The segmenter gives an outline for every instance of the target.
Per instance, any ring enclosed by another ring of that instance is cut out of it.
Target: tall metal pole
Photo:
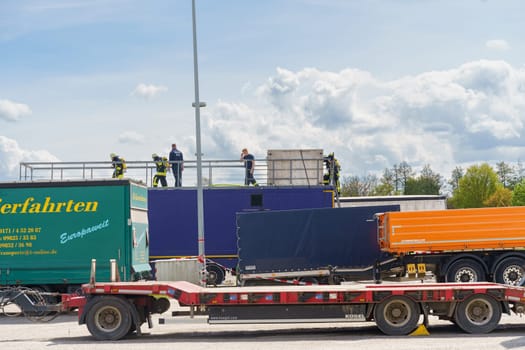
[[[200,270],[200,283],[202,286],[206,286],[207,273],[206,272],[205,243],[204,232],[204,213],[203,198],[202,175],[202,162],[201,141],[200,118],[200,107],[204,107],[205,103],[201,103],[199,99],[198,65],[197,46],[196,19],[195,0],[192,0],[192,12],[193,36],[194,75],[195,99],[193,105],[195,109],[196,135],[197,179],[197,191],[198,241],[198,259],[201,265]]]

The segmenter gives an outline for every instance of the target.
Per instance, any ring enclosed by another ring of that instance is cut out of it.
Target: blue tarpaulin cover
[[[249,213],[237,213],[237,233],[239,252],[239,273],[261,273],[313,269],[330,266],[342,268],[346,267],[351,268],[371,266],[379,259],[383,259],[386,253],[381,252],[377,240],[377,231],[374,213],[393,211],[399,211],[399,205],[358,207],[289,210]]]

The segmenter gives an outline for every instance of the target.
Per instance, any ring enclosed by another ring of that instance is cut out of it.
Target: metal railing
[[[259,185],[274,186],[292,186],[296,185],[311,186],[323,185],[324,166],[323,159],[303,159],[282,159],[276,160],[256,159],[254,176]],[[112,177],[113,170],[111,161],[82,161],[78,162],[20,162],[19,181],[53,181],[76,180],[92,180],[107,179]],[[202,166],[203,186],[207,187],[216,186],[234,186],[244,185],[245,172],[243,163],[238,160],[202,160]],[[155,161],[132,161],[126,160],[127,169],[123,176],[150,185],[156,172]],[[196,186],[197,180],[197,171],[196,160],[185,160],[182,181],[183,188]],[[169,186],[174,186],[174,177],[169,171],[166,176]]]

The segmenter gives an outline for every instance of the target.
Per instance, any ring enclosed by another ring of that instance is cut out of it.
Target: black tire
[[[476,294],[459,303],[455,311],[455,315],[454,319],[456,324],[465,332],[473,334],[481,334],[490,332],[496,328],[501,318],[502,313],[500,303],[493,298],[487,295]]]
[[[462,259],[453,263],[448,269],[446,276],[446,282],[455,282],[466,283],[475,282],[486,281],[485,273],[483,267],[477,262],[473,260],[467,259]]]
[[[124,300],[117,297],[109,296],[107,297],[99,297],[98,300],[91,304],[91,306],[86,316],[86,320],[87,328],[93,336],[99,340],[117,340],[122,338],[128,334],[132,329],[131,305]]]
[[[499,264],[495,271],[494,276],[494,281],[501,284],[505,284],[515,286],[523,286],[525,283],[525,259],[517,257],[512,257],[504,260]]]
[[[214,264],[211,264],[206,266],[207,274],[207,284],[210,285],[219,285],[224,281],[225,275],[225,270],[219,266]]]
[[[136,330],[137,330],[136,326],[132,321],[131,324],[130,328],[126,334],[126,336],[132,335],[135,334]]]
[[[380,330],[387,335],[407,335],[417,328],[420,316],[420,312],[415,302],[407,297],[403,296],[393,296],[379,303],[374,309],[374,318],[377,325]]]

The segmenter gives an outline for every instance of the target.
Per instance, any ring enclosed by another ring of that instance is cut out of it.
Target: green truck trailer
[[[121,281],[129,281],[146,279],[150,276],[148,220],[147,209],[147,187],[130,180],[103,180],[101,181],[61,181],[0,183],[0,286],[21,285],[48,291],[69,292],[77,288],[80,284],[88,282],[92,259],[96,259],[97,267],[97,279],[110,280],[110,260],[115,259]]]

